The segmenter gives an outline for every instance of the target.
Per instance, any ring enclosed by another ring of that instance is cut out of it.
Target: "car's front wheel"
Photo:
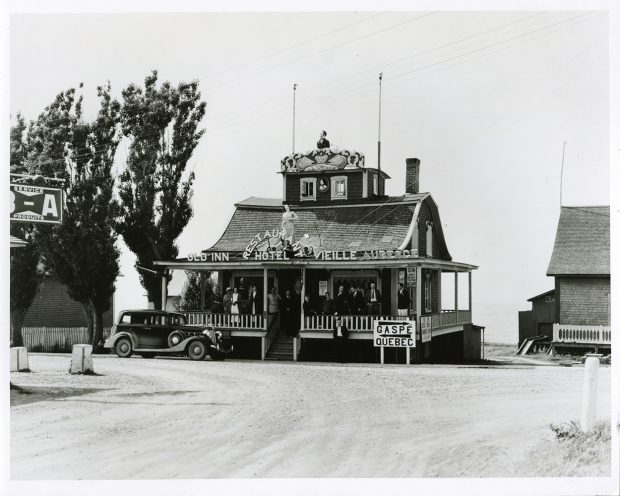
[[[205,344],[201,341],[192,341],[189,345],[187,349],[188,356],[193,360],[203,360],[207,353],[207,349]]]
[[[115,352],[119,357],[124,358],[129,358],[133,352],[133,348],[131,340],[128,338],[121,338],[116,342],[115,347]]]

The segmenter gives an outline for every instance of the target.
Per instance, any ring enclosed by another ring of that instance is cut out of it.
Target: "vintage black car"
[[[226,354],[232,352],[232,347],[222,332],[210,326],[188,325],[184,314],[155,310],[126,310],[120,312],[117,323],[112,327],[109,338],[105,341],[104,348],[112,349],[120,358],[128,358],[134,353],[146,358],[152,358],[157,355],[172,354],[189,356],[193,360],[202,360],[208,355],[214,360],[223,360]]]

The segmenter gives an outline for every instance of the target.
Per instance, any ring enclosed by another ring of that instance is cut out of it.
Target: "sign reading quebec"
[[[378,320],[374,322],[373,339],[374,347],[403,347],[408,348],[415,347],[415,321],[397,320],[398,321],[386,320]]]

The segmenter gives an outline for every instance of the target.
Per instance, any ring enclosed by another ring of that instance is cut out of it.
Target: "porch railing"
[[[460,310],[456,311],[452,310],[445,310],[440,313],[431,315],[431,326],[433,329],[471,322],[471,311],[467,310]]]
[[[217,313],[195,312],[182,312],[188,320],[188,324],[193,325],[210,325],[215,327],[265,330],[265,319],[263,314],[229,314]]]
[[[335,319],[339,317],[342,318],[343,323],[350,332],[364,332],[373,331],[374,320],[407,320],[408,317],[394,316],[356,315],[344,315],[340,316],[330,315],[319,315],[317,316],[305,316],[304,330],[319,331],[332,331],[335,323]]]
[[[611,326],[595,326],[575,325],[553,324],[553,341],[558,342],[583,343],[586,344],[611,344]]]

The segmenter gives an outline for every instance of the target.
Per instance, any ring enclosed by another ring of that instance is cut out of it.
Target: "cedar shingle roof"
[[[395,250],[403,243],[409,229],[416,204],[426,198],[426,194],[392,197],[381,201],[379,205],[341,205],[337,207],[326,208],[301,206],[290,208],[300,217],[295,222],[295,239],[308,234],[307,243],[328,250]],[[280,228],[284,209],[280,201],[278,209],[273,201],[252,197],[239,203],[222,237],[208,251],[243,251],[255,234]]]
[[[596,207],[562,207],[558,224],[553,252],[551,258],[546,275],[610,275],[610,217],[609,206],[598,206]]]

